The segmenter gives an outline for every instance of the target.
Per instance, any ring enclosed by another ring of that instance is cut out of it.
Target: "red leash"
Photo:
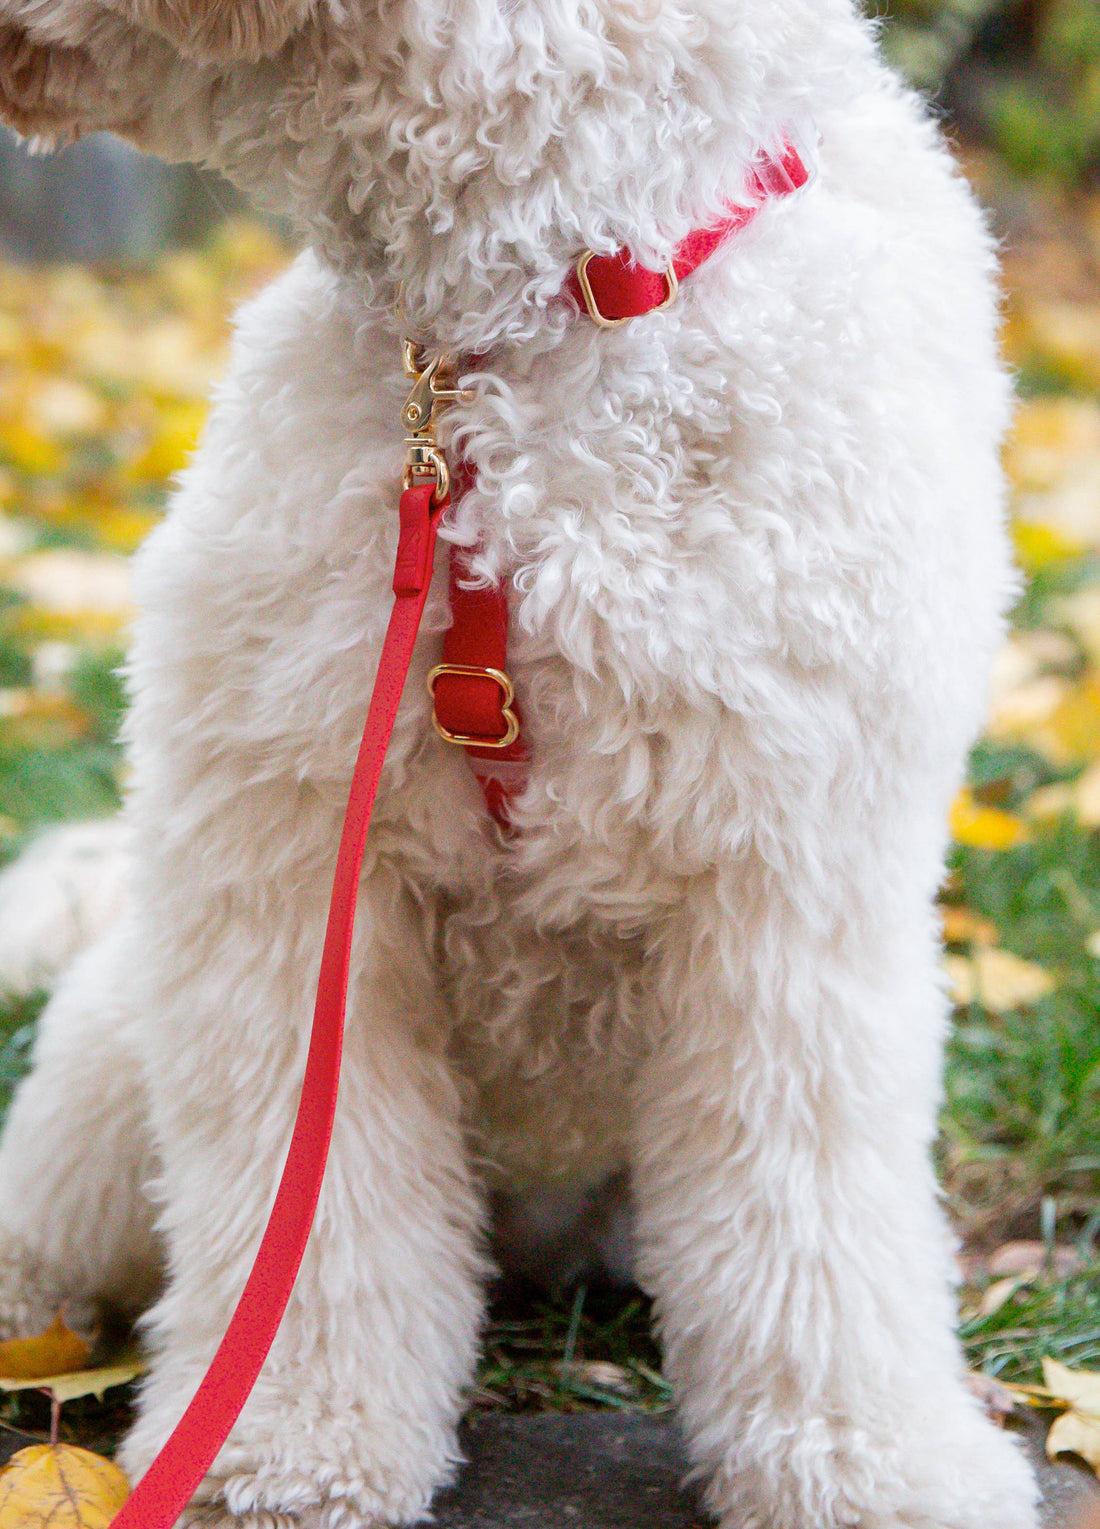
[[[300,1104],[275,1202],[244,1291],[212,1363],[178,1425],[114,1521],[111,1529],[166,1529],[175,1522],[201,1482],[249,1396],[279,1327],[305,1250],[321,1188],[336,1104],[356,897],[369,819],[429,588],[438,522],[449,501],[436,502],[434,481],[405,489],[400,504],[400,539],[394,578],[395,601],[387,630],[356,764],[339,848]]]
[[[382,648],[340,840],[300,1103],[275,1201],[248,1280],[212,1363],[182,1417],[110,1529],[170,1529],[205,1476],[253,1388],[282,1320],[308,1240],[323,1178],[336,1106],[356,898],[370,816],[428,594],[438,525],[449,502],[449,473],[432,431],[434,408],[462,396],[452,387],[442,386],[440,357],[421,367],[416,346],[406,341],[405,368],[415,381],[404,410],[408,459],[399,509],[399,537],[393,583],[395,601]],[[473,592],[462,588],[461,565],[451,558],[455,622],[431,684],[441,706],[448,686],[455,716],[440,733],[466,749],[492,812],[503,822],[515,778],[493,772],[494,754],[520,771],[527,754],[511,723],[518,720],[504,667],[508,609],[503,589]],[[724,222],[692,234],[677,250],[665,274],[634,266],[627,253],[583,256],[565,289],[596,323],[608,328],[672,302],[680,281],[754,217],[767,198],[788,195],[810,178],[802,158],[788,141],[779,156],[762,155],[749,181],[747,205],[734,207]]]

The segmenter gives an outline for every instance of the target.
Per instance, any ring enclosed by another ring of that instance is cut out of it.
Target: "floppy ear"
[[[318,0],[106,0],[109,9],[138,27],[158,34],[187,56],[201,62],[222,62],[255,60],[273,53],[305,22]]]
[[[84,47],[34,39],[19,25],[0,24],[0,116],[23,136],[35,136],[58,143],[77,138],[85,127],[105,127],[124,133],[131,125],[134,104],[109,84],[103,72]]]
[[[157,150],[158,142],[143,143],[158,119],[167,87],[183,70],[224,69],[238,63],[250,63],[276,52],[323,0],[0,0],[0,116],[21,134],[59,143],[78,137],[83,130],[110,129]]]

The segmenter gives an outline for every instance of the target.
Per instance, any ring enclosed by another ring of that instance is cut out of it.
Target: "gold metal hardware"
[[[511,707],[516,695],[511,680],[503,671],[489,667],[442,663],[434,667],[427,676],[427,689],[433,700],[433,725],[439,736],[449,743],[493,749],[504,749],[516,741],[520,731],[519,719]],[[450,675],[485,678],[495,681],[501,689],[501,707],[506,731],[500,739],[487,739],[479,736],[455,734],[443,727],[434,713],[435,688],[438,677]]]
[[[403,343],[403,368],[413,384],[402,410],[402,422],[407,433],[405,438],[406,458],[402,485],[407,489],[428,478],[434,479],[434,496],[437,501],[443,500],[449,492],[450,480],[446,461],[436,439],[436,409],[451,403],[472,401],[475,393],[453,387],[453,369],[445,353],[439,351],[426,360],[422,356],[422,347],[407,338]]]
[[[595,256],[595,252],[587,249],[577,260],[575,268],[580,287],[589,316],[601,328],[616,328],[628,322],[631,316],[620,318],[607,318],[600,311],[587,274],[588,265]],[[668,290],[665,299],[649,312],[658,312],[668,308],[676,299],[679,283],[671,261],[663,274]]]
[[[450,487],[450,477],[445,455],[428,439],[415,438],[406,440],[406,461],[401,482],[404,489],[414,487],[426,478],[433,478],[435,482],[435,500],[440,501],[447,497]]]

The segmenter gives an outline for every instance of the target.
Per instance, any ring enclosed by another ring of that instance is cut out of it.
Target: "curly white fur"
[[[512,839],[498,836],[463,760],[432,733],[423,681],[449,616],[437,580],[392,745],[363,872],[346,1068],[332,1157],[312,1245],[272,1358],[202,1494],[204,1523],[359,1528],[418,1520],[456,1461],[454,1427],[478,1342],[485,1194],[511,1187],[585,1188],[630,1168],[642,1279],[651,1290],[689,1444],[722,1529],[1031,1529],[1034,1491],[1023,1459],[968,1398],[953,1333],[947,1245],[930,1164],[945,1010],[931,901],[942,869],[945,809],[983,710],[986,671],[1011,588],[997,456],[1009,390],[996,358],[992,252],[979,216],[921,108],[884,68],[846,0],[207,0],[1,0],[0,103],[24,131],[54,138],[97,124],[216,166],[303,224],[315,249],[241,315],[231,370],[169,516],[140,554],[129,729],[134,877],[128,912],[61,986],[0,1150],[0,1217],[14,1267],[65,1279],[76,1297],[125,1298],[166,1259],[167,1285],[146,1322],[156,1357],[124,1463],[140,1473],[178,1415],[220,1336],[263,1224],[293,1113],[341,808],[386,614],[398,487],[401,330],[480,355],[450,426],[479,479],[443,530],[512,589],[511,664],[534,754]],[[675,307],[607,333],[578,318],[559,293],[576,252],[628,246],[652,267],[741,187],[754,150],[809,114],[820,137],[820,177],[810,190],[763,213],[685,284]],[[17,1274],[4,1274],[4,1302],[26,1300]]]

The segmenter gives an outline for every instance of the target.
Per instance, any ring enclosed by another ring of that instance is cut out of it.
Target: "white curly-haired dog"
[[[140,607],[130,664],[130,906],[59,982],[0,1151],[1,1308],[8,1326],[154,1298],[146,1329],[154,1357],[123,1464],[139,1476],[194,1390],[234,1304],[268,1209],[294,1109],[342,808],[388,607],[401,468],[402,334],[476,358],[447,423],[478,476],[442,529],[510,592],[510,658],[532,756],[507,834],[492,821],[463,755],[434,733],[424,680],[449,619],[445,577],[437,576],[388,759],[362,873],[345,1072],[328,1176],[303,1270],[268,1365],[192,1511],[206,1524],[353,1529],[418,1521],[450,1474],[482,1313],[485,1203],[501,1189],[578,1191],[629,1171],[640,1280],[651,1293],[687,1441],[722,1529],[1024,1529],[1035,1522],[1030,1470],[967,1393],[952,1328],[951,1259],[931,1164],[945,1012],[932,901],[943,866],[946,808],[983,710],[987,669],[1011,589],[997,453],[1010,393],[996,354],[993,255],[982,221],[921,106],[885,68],[851,0],[1,0],[0,109],[23,134],[53,140],[105,126],[165,155],[213,165],[306,229],[313,248],[241,315],[232,363],[198,452],[136,564]],[[654,271],[742,192],[756,155],[798,123],[819,142],[816,181],[770,202],[683,284],[675,303],[612,330],[592,324],[562,292],[580,251],[626,248]]]

